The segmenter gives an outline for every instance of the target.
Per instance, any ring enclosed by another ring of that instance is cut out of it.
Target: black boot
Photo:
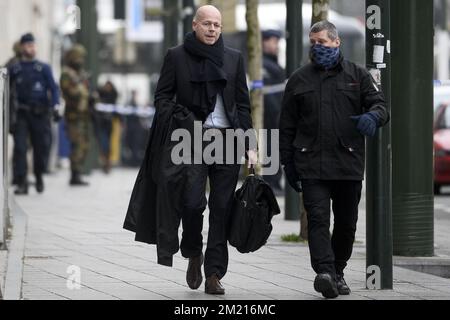
[[[42,176],[42,174],[36,174],[36,184],[35,186],[38,193],[42,193],[44,190],[44,184]]]
[[[214,275],[207,277],[205,284],[205,293],[213,295],[221,295],[225,294],[225,290],[216,274],[212,274]]]
[[[188,284],[188,285],[191,289],[195,290],[199,288],[203,280],[202,274],[201,271],[201,267],[203,263],[204,257],[202,253],[199,257],[191,258],[190,257],[186,276],[186,280]]]
[[[17,189],[13,192],[17,195],[27,195],[28,193],[28,183],[26,178],[19,178],[18,181],[17,185]]]
[[[345,280],[343,276],[338,274],[336,278],[337,290],[338,288],[339,295],[348,295],[352,292],[351,291]]]
[[[338,292],[336,281],[334,277],[333,278],[331,274],[326,273],[322,273],[317,275],[314,282],[314,289],[318,292],[322,293],[324,297],[329,299],[338,297],[339,293]]]
[[[89,184],[81,179],[81,176],[79,172],[73,169],[71,178],[70,183],[71,186],[88,186]]]

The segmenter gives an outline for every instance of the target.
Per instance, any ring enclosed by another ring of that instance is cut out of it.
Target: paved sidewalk
[[[22,299],[186,299],[190,300],[205,299],[293,299],[298,300],[323,299],[313,288],[314,273],[310,267],[308,247],[304,244],[288,244],[279,240],[282,234],[298,233],[299,223],[283,221],[283,213],[273,220],[274,229],[268,245],[255,253],[242,255],[230,246],[230,257],[229,272],[222,281],[227,291],[225,296],[212,296],[203,294],[203,285],[196,291],[190,290],[185,282],[185,272],[188,262],[178,253],[174,258],[174,268],[168,268],[156,264],[156,247],[134,242],[134,234],[121,229],[132,188],[137,172],[133,170],[117,169],[107,176],[97,172],[90,177],[91,187],[76,189],[67,185],[68,173],[63,171],[46,178],[46,192],[39,196],[31,187],[31,195],[15,199],[28,217],[25,243]],[[361,210],[354,253],[346,272],[346,278],[353,291],[350,296],[337,299],[450,299],[450,280],[401,268],[394,267],[394,290],[382,291],[370,291],[365,289],[365,246],[364,242],[365,222],[365,212]],[[78,266],[81,270],[81,289],[71,290],[67,288],[68,270],[69,266]],[[205,221],[204,239],[207,234]]]

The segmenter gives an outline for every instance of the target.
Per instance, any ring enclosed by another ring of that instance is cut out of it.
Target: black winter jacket
[[[296,71],[289,80],[284,94],[280,124],[280,154],[282,164],[294,163],[301,179],[342,180],[363,180],[365,164],[365,137],[359,133],[354,122],[350,117],[372,111],[376,112],[379,118],[379,127],[387,123],[389,118],[383,93],[374,83],[370,74],[363,68],[341,58],[340,63],[332,70],[326,71],[311,63],[304,66]]]
[[[166,55],[155,95],[155,105],[157,109],[161,103],[172,100],[175,96],[176,103],[186,107],[195,115],[199,118],[198,111],[193,106],[193,94],[194,88],[191,81],[190,70],[194,68],[199,68],[200,60],[194,56],[189,54],[182,45],[169,49]],[[240,52],[225,46],[224,53],[224,64],[223,69],[227,76],[227,83],[222,95],[225,108],[225,112],[233,128],[247,130],[252,128],[252,123],[250,103],[246,79],[245,74],[244,61]]]

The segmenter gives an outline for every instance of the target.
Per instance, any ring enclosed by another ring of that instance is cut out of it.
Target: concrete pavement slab
[[[230,247],[230,261],[228,274],[222,281],[226,289],[227,295],[219,297],[204,294],[204,283],[197,291],[190,290],[184,280],[188,261],[178,253],[174,258],[173,269],[156,264],[156,247],[134,242],[134,234],[122,229],[123,222],[133,184],[137,174],[136,170],[116,169],[109,175],[94,173],[90,178],[91,184],[88,188],[72,189],[67,184],[67,172],[60,172],[47,177],[45,194],[39,195],[35,194],[15,199],[26,214],[28,223],[24,240],[23,275],[20,279],[21,299],[127,299],[248,300],[257,299],[318,300],[323,299],[313,288],[314,274],[310,265],[309,249],[306,243],[293,244],[281,241],[281,235],[299,232],[299,223],[295,221],[285,221],[283,215],[274,217],[272,234],[266,246],[252,254],[242,254]],[[351,295],[337,298],[343,300],[400,299],[429,299],[435,297],[450,298],[450,280],[398,267],[394,268],[394,290],[370,291],[365,289],[365,215],[362,203],[354,252],[346,271],[346,279],[353,291]],[[70,276],[67,272],[69,266],[79,266],[81,273],[81,289],[69,290],[66,283]],[[208,221],[205,213],[204,241],[206,241]],[[283,199],[279,198],[280,206],[283,211]]]

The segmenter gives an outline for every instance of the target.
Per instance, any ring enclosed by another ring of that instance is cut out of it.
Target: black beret
[[[270,29],[262,31],[262,37],[264,40],[273,37],[280,39],[282,36],[282,32],[278,30]]]
[[[35,39],[32,33],[29,33],[25,34],[21,37],[20,42],[22,44],[30,42],[34,42],[35,40]]]

